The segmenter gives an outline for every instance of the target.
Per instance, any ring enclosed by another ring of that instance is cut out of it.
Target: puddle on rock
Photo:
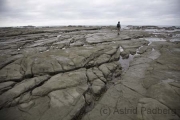
[[[153,47],[151,51],[152,52],[148,55],[148,59],[149,58],[153,60],[157,59],[160,55],[161,55],[159,51],[156,51]]]
[[[164,30],[154,29],[145,29],[145,31],[150,32],[157,32],[162,31]]]
[[[142,39],[144,39],[148,41],[149,41],[148,47],[152,42],[153,42],[166,41],[165,39],[161,38],[156,38],[149,37],[145,38]]]
[[[170,30],[162,29],[145,29],[145,31],[150,32],[154,32],[152,33],[159,32],[163,33],[168,32],[170,33],[175,32],[179,32],[180,30],[180,29],[174,29]]]
[[[178,39],[179,38],[174,38],[169,41],[171,42],[180,42],[180,38]]]
[[[120,55],[120,60],[119,61],[122,67],[122,71],[124,72],[128,70],[131,60],[132,62],[135,55],[133,55],[129,54],[129,58],[127,59],[123,59]]]
[[[141,54],[138,54],[139,51],[141,47],[142,47],[144,46],[140,46],[137,50],[136,48],[136,54],[132,55],[133,54],[129,54],[129,57],[127,59],[123,59],[121,55],[119,61],[122,67],[122,70],[123,72],[127,71],[130,65],[130,62],[132,62],[135,56],[139,55]],[[123,52],[124,50],[120,45],[120,52]]]

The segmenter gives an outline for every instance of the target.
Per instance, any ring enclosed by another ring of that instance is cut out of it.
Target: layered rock
[[[68,26],[70,27],[44,28],[39,28],[34,31],[30,28],[16,29],[15,33],[5,35],[0,33],[0,41],[1,45],[0,70],[0,118],[3,120],[50,120],[73,120],[71,119],[94,120],[108,119],[116,120],[120,119],[127,120],[137,119],[138,120],[160,120],[179,119],[179,104],[180,100],[179,83],[179,46],[178,42],[171,43],[164,41],[150,43],[141,37],[162,37],[167,38],[172,36],[177,33],[160,34],[156,35],[148,32],[137,30],[122,30],[119,37],[113,27],[104,27],[100,30],[96,27],[90,27],[78,26],[80,27]],[[157,108],[161,110],[164,109],[171,113],[165,114],[153,114],[148,112]],[[7,31],[12,32],[13,28]]]
[[[4,65],[0,71],[0,93],[1,91],[0,100],[0,116],[2,120],[23,119],[30,120],[35,119],[39,119],[68,120],[73,119],[81,115],[84,111],[88,103],[87,96],[93,100],[88,100],[90,105],[94,101],[92,97],[100,95],[106,88],[106,85],[108,81],[112,80],[112,76],[116,73],[115,71],[121,70],[120,64],[117,62],[120,56],[119,45],[113,44],[110,45],[98,45],[98,47],[90,46],[86,46],[76,47],[76,45],[72,45],[72,47],[68,48],[68,44],[66,49],[54,48],[49,50],[45,49],[41,51],[30,50],[31,45],[27,48],[23,49],[23,56],[19,57]],[[67,36],[62,40],[63,36],[55,40],[49,40],[44,43],[44,41],[37,41],[37,44],[33,44],[34,48],[36,45],[46,45],[48,43],[60,44],[56,42],[65,40],[70,38]],[[74,37],[73,42],[77,41]],[[78,42],[80,38],[77,38]],[[67,43],[71,42],[67,40]]]
[[[130,64],[130,66],[126,72],[122,74],[122,78],[120,82],[116,83],[115,86],[110,87],[100,100],[98,102],[92,111],[88,112],[83,118],[83,120],[98,120],[111,119],[115,120],[119,119],[128,120],[169,120],[171,119],[178,120],[180,112],[179,109],[180,108],[179,104],[180,100],[179,95],[180,95],[179,84],[179,62],[178,64],[179,58],[179,44],[176,44],[164,42],[157,42],[145,48],[146,50],[141,53],[143,55],[136,55],[134,59]],[[152,49],[152,46],[156,48]]]

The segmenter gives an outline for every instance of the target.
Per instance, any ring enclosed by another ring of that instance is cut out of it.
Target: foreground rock
[[[156,42],[150,43],[144,39],[138,39],[143,37],[156,36],[151,33],[138,30],[122,30],[120,36],[110,26],[100,30],[98,27],[87,27],[81,26],[77,27],[69,26],[70,27],[44,28],[33,28],[34,32],[31,28],[15,29],[16,33],[12,33],[13,28],[5,30],[9,34],[0,33],[1,53],[0,62],[0,116],[1,120],[53,120],[70,120],[74,119],[91,120],[111,119],[115,120],[120,119],[126,120],[135,119],[147,120],[151,119],[160,120],[179,119],[180,113],[179,108],[180,96],[179,87],[179,73],[180,63],[179,65],[180,56],[179,43],[163,42]],[[156,108],[168,110],[169,114],[152,114],[147,110],[157,109]],[[157,35],[166,38],[168,35],[163,34]],[[171,33],[171,36],[176,33]]]
[[[164,42],[157,42],[146,48],[146,52],[140,56],[139,54],[135,57],[128,70],[122,75],[122,79],[118,83],[113,86],[104,94],[102,98],[97,104],[92,111],[88,112],[83,118],[83,120],[98,120],[111,119],[115,120],[119,119],[128,120],[169,120],[171,119],[176,120],[180,119],[180,107],[179,105],[180,101],[179,74],[179,67],[180,53],[179,44],[176,44]],[[156,47],[152,52],[152,46]]]
[[[106,83],[111,80],[114,74],[120,74],[121,67],[118,62],[120,55],[119,44],[103,45],[98,45],[98,47],[89,45],[90,46],[84,46],[79,47],[76,42],[82,41],[82,45],[86,44],[86,42],[82,34],[76,36],[72,39],[70,35],[62,35],[57,38],[48,39],[47,41],[41,40],[36,41],[35,43],[27,44],[22,48],[17,50],[19,57],[14,57],[8,56],[4,58],[1,66],[0,75],[0,109],[0,117],[2,120],[23,119],[30,120],[35,119],[50,119],[57,120],[61,119],[68,120],[73,119],[83,114],[88,102],[85,97],[89,95],[89,98],[93,98],[93,96],[100,95],[106,87]],[[60,49],[57,45],[63,45],[67,47],[67,48]],[[69,45],[74,41],[75,45]],[[36,49],[29,49],[33,47],[38,48]],[[6,52],[7,56],[10,52]],[[51,45],[55,46],[49,48]],[[3,61],[8,60],[7,63]],[[12,45],[9,42],[8,45]],[[93,99],[89,102],[91,103]]]

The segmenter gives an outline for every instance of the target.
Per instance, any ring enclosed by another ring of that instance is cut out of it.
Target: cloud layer
[[[51,0],[0,0],[0,26],[9,26],[32,25],[89,25],[113,25],[117,23],[117,21],[121,21],[121,24],[128,25],[128,24],[137,25],[180,25],[180,0],[61,0],[55,1]]]

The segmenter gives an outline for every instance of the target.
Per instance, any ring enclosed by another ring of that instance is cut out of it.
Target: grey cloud
[[[10,0],[0,0],[0,26],[8,24],[9,25],[24,25],[28,24],[39,25],[62,24],[107,24],[116,24],[117,21],[120,20],[125,24],[154,24],[159,25],[163,24],[174,25],[180,25],[180,4],[179,0],[139,0],[110,0],[112,1],[106,0],[85,0],[87,1],[81,0],[62,0],[58,1],[40,0],[18,0],[14,1]]]

